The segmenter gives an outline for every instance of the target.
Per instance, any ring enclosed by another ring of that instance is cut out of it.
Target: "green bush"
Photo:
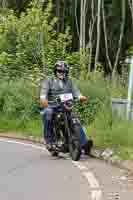
[[[87,125],[92,123],[96,116],[96,115],[99,111],[106,101],[110,102],[110,91],[107,85],[107,82],[100,78],[96,80],[93,78],[90,80],[78,80],[74,79],[74,81],[79,88],[82,94],[88,97],[88,102],[82,105],[77,105],[76,110],[80,114],[82,122],[86,124]],[[93,72],[92,75],[93,77]]]
[[[36,73],[36,69],[38,70],[38,74],[43,73],[51,74],[52,68],[54,63],[60,58],[64,58],[66,53],[66,49],[70,47],[71,41],[70,29],[68,26],[63,33],[58,33],[54,30],[58,19],[55,16],[54,18],[52,13],[53,9],[52,0],[49,0],[46,8],[43,12],[41,4],[32,3],[30,8],[27,9],[26,12],[21,14],[18,19],[13,12],[14,11],[10,11],[3,21],[0,21],[0,37],[1,41],[0,46],[0,77],[5,76],[9,77],[9,79],[13,78],[20,77],[31,74],[34,76],[34,73]]]
[[[110,136],[108,133],[112,130],[112,125],[113,127],[112,120],[112,116],[111,105],[109,101],[106,101],[101,107],[99,111],[97,113],[97,115],[96,115],[94,120],[90,126],[87,126],[87,130],[88,134],[92,136],[94,140],[96,145],[100,146],[104,146],[108,145],[112,142],[113,145],[113,141],[111,141]]]
[[[89,126],[87,127],[87,131],[89,135],[91,135],[93,139],[96,146],[103,147],[109,147],[113,148],[116,152],[117,155],[124,159],[133,159],[132,152],[133,152],[132,148],[133,144],[133,126],[132,121],[128,121],[116,120],[116,121],[112,123],[112,119],[111,112],[109,113],[108,109],[106,109],[103,111],[102,109],[101,115],[96,117],[95,121]],[[103,113],[104,111],[104,115]]]
[[[0,113],[8,118],[18,118],[22,120],[22,121],[30,119],[36,116],[36,111],[38,106],[37,104],[39,97],[39,85],[38,85],[28,78],[26,79],[20,79],[12,80],[8,81],[4,79],[0,81]],[[75,109],[79,114],[80,112],[81,119],[85,124],[89,124],[93,121],[98,110],[105,100],[105,94],[103,94],[107,91],[102,88],[100,93],[100,86],[99,89],[98,89],[96,84],[92,84],[88,81],[78,81],[76,82],[77,86],[80,88],[82,94],[88,96],[89,98],[88,102],[87,103],[82,105],[78,104]],[[86,90],[83,89],[86,87]]]
[[[7,81],[1,80],[0,83],[0,116],[4,116],[9,119],[15,118],[18,119],[18,118],[22,120],[20,121],[24,121],[29,119],[34,115],[35,97],[36,99],[34,92],[34,86],[29,81],[25,80],[15,80]]]

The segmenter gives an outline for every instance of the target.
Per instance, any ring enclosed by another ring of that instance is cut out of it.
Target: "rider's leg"
[[[85,154],[89,154],[91,149],[93,145],[93,143],[91,139],[92,138],[87,137],[87,135],[86,135],[84,130],[82,126],[81,125],[79,118],[80,117],[76,114],[78,113],[72,113],[72,115],[71,115],[75,123],[79,125],[80,131],[80,143],[83,150],[84,148]]]
[[[82,127],[80,125],[80,142],[81,146],[83,146],[87,143],[88,139]]]
[[[85,154],[89,154],[91,149],[93,145],[93,142],[91,138],[87,137],[83,128],[83,127],[80,126],[80,141],[82,148],[83,150],[84,148]]]
[[[43,135],[46,142],[46,144],[51,144],[55,142],[55,139],[53,133],[52,116],[53,118],[53,109],[51,108],[47,108],[44,110],[43,119],[43,128],[44,126]]]
[[[81,123],[79,117],[77,113],[72,113],[71,115],[73,123],[74,124],[78,125],[80,129],[80,142],[81,146],[85,145],[86,144],[88,140],[84,131],[81,125]]]

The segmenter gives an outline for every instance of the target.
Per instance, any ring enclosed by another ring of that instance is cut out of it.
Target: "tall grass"
[[[111,93],[105,80],[103,79],[97,79],[96,81],[95,77],[93,78],[92,76],[92,79],[90,80],[74,80],[75,84],[76,83],[82,94],[88,97],[88,102],[80,107],[79,108],[80,114],[82,119],[84,119],[85,125],[91,124],[94,120],[97,114],[101,108],[105,103],[107,100],[110,105],[111,105],[110,102],[111,98]],[[91,75],[93,76],[93,74]]]
[[[120,156],[127,159],[129,158],[133,158],[132,154],[133,150],[133,126],[132,122],[123,121],[119,119],[112,119],[111,96],[112,94],[116,94],[117,89],[112,84],[110,81],[99,78],[99,79],[92,78],[89,80],[74,80],[74,81],[80,89],[82,94],[89,97],[88,103],[84,105],[80,105],[75,109],[80,113],[82,121],[85,123],[87,134],[93,138],[95,145],[101,147],[106,147],[110,146],[116,149]],[[39,96],[38,87],[36,88],[31,82],[24,80],[7,81],[1,80],[0,83],[0,131],[10,131],[23,132],[23,134],[37,136],[41,137],[42,131],[42,127],[40,115],[37,111],[37,97]],[[118,93],[118,97],[121,90],[123,91],[121,96],[126,93],[127,86],[120,88],[120,84],[119,83]]]
[[[93,79],[93,76],[91,80],[85,80],[81,82],[78,83],[83,93],[84,94],[96,99],[100,100],[101,104],[97,108],[95,117],[91,124],[87,124],[86,129],[87,134],[92,137],[96,146],[103,147],[110,147],[115,149],[117,155],[124,159],[133,159],[132,152],[133,154],[133,125],[132,121],[125,121],[113,116],[112,115],[111,98],[113,97],[117,97],[126,98],[127,94],[127,82],[118,79],[115,85],[112,81],[108,80],[98,79]]]
[[[0,80],[0,131],[3,132],[15,132],[19,134],[20,133],[24,135],[41,136],[42,132],[42,127],[39,112],[37,112],[37,88],[33,84],[32,82],[25,79],[6,81],[8,80],[2,79],[4,80]]]
[[[1,80],[0,83],[0,116],[4,116],[10,119],[14,118],[18,118],[22,120],[29,119],[32,115],[33,117],[34,112],[35,98],[33,85],[28,81],[26,80],[15,80],[7,81]]]

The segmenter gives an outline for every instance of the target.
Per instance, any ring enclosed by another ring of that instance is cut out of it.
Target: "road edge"
[[[131,173],[133,173],[133,161],[131,160],[117,160],[105,159],[98,156],[93,155],[93,150],[91,156],[91,157],[101,160],[109,164],[117,167],[120,168],[124,169],[130,172]],[[9,132],[11,133],[6,132],[8,133],[4,133],[0,132],[0,138],[4,138],[11,139],[19,140],[32,143],[39,144],[44,144],[44,142],[43,138],[31,136],[32,135],[28,136],[22,136],[21,134],[19,135]]]

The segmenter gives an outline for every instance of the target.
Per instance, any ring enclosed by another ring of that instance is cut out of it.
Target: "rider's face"
[[[62,80],[65,78],[65,74],[64,71],[58,70],[57,70],[56,74],[59,79]]]

